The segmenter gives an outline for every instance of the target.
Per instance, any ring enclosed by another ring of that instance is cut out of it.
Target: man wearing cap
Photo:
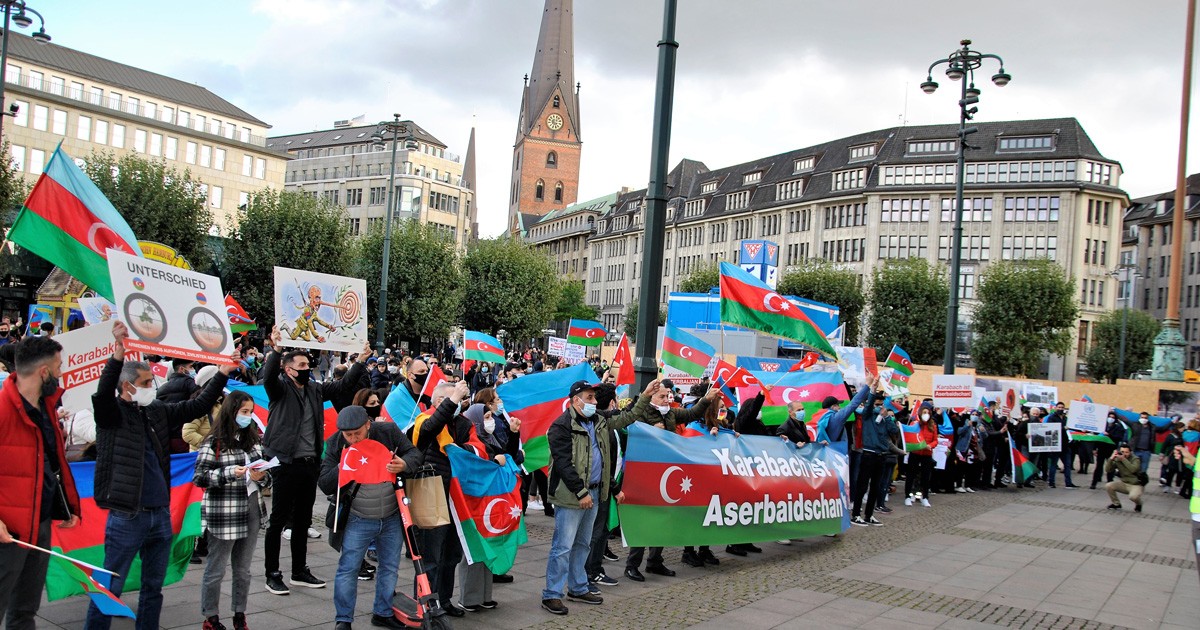
[[[611,480],[610,466],[617,447],[612,443],[610,430],[626,427],[650,411],[651,398],[660,392],[661,384],[656,380],[650,382],[633,407],[608,419],[598,414],[595,386],[585,381],[577,381],[569,389],[569,408],[547,428],[547,436],[551,457],[549,491],[557,508],[555,515],[555,529],[547,562],[546,587],[542,594],[542,608],[553,614],[566,615],[569,611],[562,601],[564,595],[573,601],[594,605],[603,604],[603,598],[590,592],[588,578],[585,565],[591,548],[591,534],[598,504],[609,500]]]
[[[341,553],[334,582],[335,630],[350,630],[355,611],[358,586],[358,573],[368,546],[373,540],[380,558],[371,621],[371,625],[389,628],[404,628],[393,616],[391,600],[397,581],[397,571],[403,534],[394,481],[366,484],[352,482],[338,488],[343,449],[368,439],[381,443],[394,454],[386,466],[389,473],[398,474],[417,469],[422,461],[421,453],[399,429],[396,424],[388,422],[371,423],[364,406],[348,406],[339,413],[337,419],[337,432],[326,441],[318,485],[326,495],[339,494],[337,504],[340,510],[335,514],[337,534],[341,536]]]

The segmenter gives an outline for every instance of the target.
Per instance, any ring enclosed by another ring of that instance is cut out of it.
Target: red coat
[[[12,374],[4,382],[0,392],[0,454],[0,519],[13,536],[27,542],[34,542],[40,514],[44,478],[44,440],[40,429],[26,413],[23,399],[17,388],[18,375]],[[64,439],[57,420],[56,409],[63,390],[45,398],[43,412],[51,420],[56,440],[56,455],[61,471],[63,488],[71,514],[80,515],[80,502],[73,477],[65,456]]]

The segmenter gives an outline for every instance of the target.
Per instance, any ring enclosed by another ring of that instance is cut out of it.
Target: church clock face
[[[563,118],[558,114],[552,114],[547,117],[546,121],[547,127],[553,131],[560,130],[563,126]]]

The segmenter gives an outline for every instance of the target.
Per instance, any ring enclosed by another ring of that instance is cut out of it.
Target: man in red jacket
[[[0,613],[6,620],[8,628],[34,628],[48,568],[49,555],[14,544],[14,539],[50,548],[51,520],[65,521],[59,527],[74,527],[79,523],[80,505],[73,478],[65,457],[63,436],[57,421],[57,407],[63,391],[59,384],[62,345],[48,337],[28,337],[16,346],[15,357],[16,372],[7,379],[0,390],[0,460],[5,464],[0,469]]]

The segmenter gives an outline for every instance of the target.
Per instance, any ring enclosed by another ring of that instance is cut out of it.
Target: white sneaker
[[[957,487],[953,490],[957,493],[965,493],[968,491],[967,490],[961,487]]]
[[[909,507],[913,506],[913,498],[911,497],[907,497],[904,502],[904,505]]]
[[[883,526],[883,523],[877,519],[873,515],[867,522],[868,525],[873,526]]]
[[[312,539],[316,539],[321,538],[322,534],[314,528],[310,527],[307,533],[308,538]]]
[[[969,487],[965,487],[965,491],[968,493],[974,493],[976,492],[973,488]]]
[[[921,505],[926,508],[930,508],[931,506],[930,501],[929,503],[928,499],[922,498],[921,501]]]
[[[782,539],[775,542],[780,545],[791,545],[792,543],[790,539]]]
[[[868,524],[860,515],[859,517],[855,517],[851,520],[851,524],[857,526],[867,526]]]
[[[282,533],[282,538],[285,540],[291,540],[292,534],[291,529],[284,529]]]
[[[533,510],[543,510],[544,508],[543,504],[540,499],[536,498],[531,498],[528,503],[528,509]]]

